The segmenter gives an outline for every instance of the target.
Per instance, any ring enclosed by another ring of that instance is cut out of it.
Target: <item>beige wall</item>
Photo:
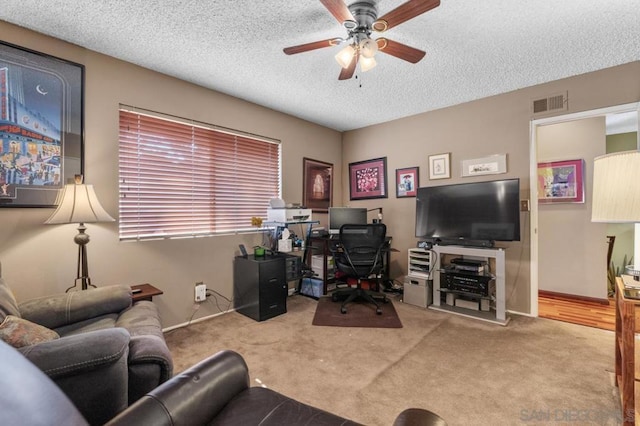
[[[516,91],[345,133],[343,165],[343,204],[349,203],[349,194],[347,172],[348,163],[379,157],[387,156],[390,192],[389,199],[351,202],[352,205],[365,205],[370,208],[380,206],[384,208],[384,220],[393,239],[393,246],[400,251],[393,254],[392,273],[400,277],[407,272],[407,249],[416,245],[417,240],[414,236],[415,199],[396,199],[393,187],[395,183],[394,173],[396,168],[420,166],[420,186],[437,185],[516,177],[520,178],[522,199],[529,198],[530,139],[529,134],[532,117],[529,107],[531,100],[568,90],[568,110],[563,114],[640,101],[640,61],[625,65],[556,81]],[[507,310],[530,313],[530,213],[521,213],[522,242],[500,244],[507,247]],[[460,160],[489,156],[493,154],[507,154],[508,170],[506,174],[473,178],[461,178]],[[450,152],[452,161],[452,179],[429,182],[428,177],[428,155]],[[590,257],[579,254],[571,260],[578,264],[593,262]]]
[[[85,172],[87,182],[93,184],[106,209],[116,217],[118,208],[117,136],[118,104],[123,103],[280,139],[283,145],[283,198],[290,202],[301,201],[302,156],[335,164],[334,204],[384,208],[384,220],[399,252],[393,254],[392,273],[397,278],[406,272],[407,248],[415,246],[414,230],[415,200],[411,198],[395,199],[395,168],[419,166],[422,186],[428,185],[427,155],[452,152],[452,179],[432,183],[439,184],[489,179],[460,178],[460,160],[500,153],[508,154],[508,173],[497,177],[520,177],[523,198],[528,198],[529,180],[529,103],[531,99],[568,90],[570,113],[640,100],[640,62],[571,78],[341,134],[337,132],[234,98],[131,65],[0,21],[0,39],[86,65],[85,122]],[[95,284],[151,282],[164,290],[165,294],[155,299],[161,311],[164,327],[186,322],[193,313],[193,284],[203,280],[207,286],[228,297],[232,296],[232,260],[239,243],[251,246],[260,240],[256,235],[250,235],[128,243],[118,242],[117,223],[88,225],[92,241],[88,247],[91,276]],[[43,226],[52,209],[0,209],[4,225],[0,230],[0,258],[3,272],[19,300],[61,291],[70,285],[75,274],[76,247],[72,240],[75,230],[72,225]],[[529,313],[529,213],[521,213],[523,242],[507,244],[507,308]],[[382,156],[388,157],[389,199],[349,202],[347,172],[348,163]],[[214,303],[206,302],[193,317],[198,318],[219,312]],[[326,214],[317,217],[326,224]]]
[[[580,159],[585,160],[584,181],[585,203],[571,203],[541,204],[538,211],[539,273],[539,289],[556,292],[596,298],[606,299],[607,293],[606,256],[607,252],[606,237],[607,224],[591,223],[591,197],[593,178],[593,159],[606,153],[606,140],[605,117],[598,117],[539,127],[537,135],[538,161],[544,162],[557,160]]]
[[[4,23],[0,21],[0,39],[12,43],[86,65],[85,116],[85,174],[87,183],[92,183],[104,207],[116,218],[118,210],[118,108],[121,103],[228,127],[281,140],[283,156],[283,198],[289,202],[302,202],[302,157],[308,157],[337,165],[341,164],[341,133],[326,128],[102,55]],[[93,283],[99,285],[118,283],[132,284],[149,282],[162,289],[165,294],[154,299],[160,308],[164,327],[186,322],[193,313],[193,286],[196,281],[204,281],[208,287],[228,297],[232,297],[232,259],[238,252],[239,242],[251,247],[261,241],[256,235],[224,236],[205,238],[121,243],[118,239],[117,223],[88,225],[91,242],[88,246],[89,269]],[[56,226],[43,224],[53,209],[1,209],[3,226],[0,230],[0,256],[2,272],[19,300],[62,291],[71,285],[75,276],[77,248],[72,239],[76,232],[73,225]],[[202,304],[194,319],[219,312],[212,300]],[[339,173],[335,178],[334,196],[341,200],[341,177]],[[226,309],[227,303],[220,298],[220,306]]]

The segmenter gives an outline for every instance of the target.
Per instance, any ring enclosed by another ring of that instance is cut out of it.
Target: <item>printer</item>
[[[312,220],[312,210],[297,206],[287,205],[282,199],[274,198],[270,200],[270,205],[267,211],[267,222],[283,222],[306,221]]]

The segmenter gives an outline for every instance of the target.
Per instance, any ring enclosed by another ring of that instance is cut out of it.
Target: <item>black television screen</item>
[[[345,224],[367,224],[367,208],[331,207],[330,207],[328,212],[329,216],[329,230],[330,234],[338,234],[341,226]]]
[[[446,244],[479,245],[493,245],[493,241],[520,241],[520,221],[519,202],[520,194],[519,179],[504,180],[424,187],[418,188],[416,202],[416,222],[415,233],[416,237],[435,243]]]

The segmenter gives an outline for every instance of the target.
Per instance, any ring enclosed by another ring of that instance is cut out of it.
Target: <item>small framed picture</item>
[[[326,213],[332,202],[333,176],[333,164],[311,159],[305,157],[303,160],[303,203],[306,208],[310,208],[314,212],[321,212]]]
[[[584,184],[584,160],[580,159],[572,160],[545,162],[538,163],[537,172],[537,176],[538,200],[539,204],[550,203],[585,203]]]
[[[396,198],[411,197],[416,197],[419,184],[419,167],[410,167],[406,168],[396,169]]]
[[[507,171],[507,161],[506,154],[498,154],[482,158],[463,160],[461,163],[462,177],[468,177],[480,175],[488,175],[506,173]]]
[[[387,191],[386,157],[352,163],[349,164],[350,200],[382,198],[388,198]]]
[[[451,178],[450,165],[450,153],[446,153],[442,154],[433,155],[429,156],[429,176],[430,180],[439,179]]]

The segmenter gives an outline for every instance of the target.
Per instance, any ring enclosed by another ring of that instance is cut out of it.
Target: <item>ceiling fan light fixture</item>
[[[361,71],[364,72],[368,71],[375,67],[377,63],[374,57],[368,58],[360,54],[360,58],[359,62]]]
[[[348,45],[335,55],[335,59],[342,68],[348,68],[355,54],[356,50],[352,45]]]
[[[359,46],[361,56],[365,58],[373,58],[378,51],[378,47],[377,42],[369,38],[364,38],[366,39],[361,40]]]

